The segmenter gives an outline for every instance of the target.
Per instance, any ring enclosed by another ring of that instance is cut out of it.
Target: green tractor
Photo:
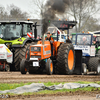
[[[95,46],[96,54],[99,58],[100,56],[100,36],[93,36],[93,43]]]
[[[20,63],[23,57],[24,58],[25,58],[26,50],[27,46],[28,47],[32,42],[33,44],[39,40],[35,39],[37,38],[37,32],[36,25],[37,27],[36,22],[34,26],[32,21],[0,21],[0,44],[4,44],[10,49],[13,54],[13,62],[10,66],[10,69],[14,71],[16,70],[20,70]],[[32,33],[33,31],[33,26],[34,28],[34,34],[35,32],[34,36],[35,36],[34,38]]]
[[[71,34],[72,36],[71,38],[72,44],[75,44],[76,34],[77,33],[73,33]]]
[[[92,34],[93,34],[93,41],[92,41],[95,46],[95,48],[96,56],[100,57],[100,31],[95,31],[93,32],[88,32]]]

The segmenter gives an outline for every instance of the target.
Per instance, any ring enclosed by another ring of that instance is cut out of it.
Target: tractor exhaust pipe
[[[36,21],[34,25],[33,24],[34,30],[34,36],[36,42],[37,40],[37,26],[41,26],[36,24],[38,23]]]
[[[34,37],[36,41],[37,38],[37,27],[36,29],[37,25],[37,21],[34,26],[33,24],[34,28]]]
[[[42,45],[44,45],[44,33],[42,36]]]

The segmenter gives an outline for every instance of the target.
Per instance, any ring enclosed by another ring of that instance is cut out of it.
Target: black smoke
[[[44,8],[41,13],[42,17],[42,34],[44,34],[46,32],[49,25],[50,23],[48,22],[54,20],[58,17],[55,15],[59,14],[60,15],[64,14],[67,8],[69,3],[68,0],[48,0],[44,7]]]

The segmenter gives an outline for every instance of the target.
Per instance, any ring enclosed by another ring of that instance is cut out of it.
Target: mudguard
[[[75,50],[75,65],[74,74],[82,74],[82,50]]]

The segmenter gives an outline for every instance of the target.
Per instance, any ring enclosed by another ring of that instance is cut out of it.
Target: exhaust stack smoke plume
[[[44,7],[44,8],[41,13],[42,17],[42,35],[46,32],[49,25],[50,24],[49,21],[54,20],[56,18],[57,20],[57,16],[55,15],[59,14],[57,15],[61,14],[60,15],[64,14],[65,11],[69,3],[68,4],[68,0],[48,0]]]

